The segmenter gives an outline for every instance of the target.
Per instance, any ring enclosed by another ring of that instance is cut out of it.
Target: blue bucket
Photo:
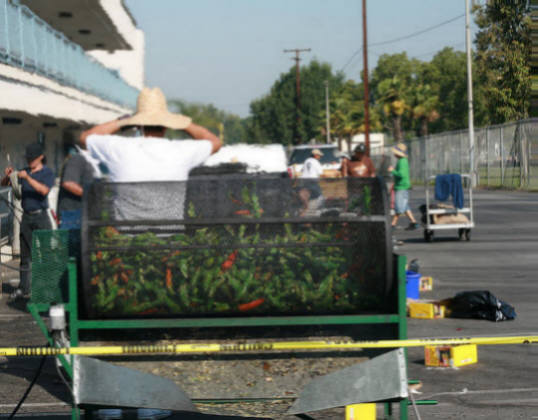
[[[417,273],[413,271],[406,270],[406,294],[407,298],[415,299],[419,299],[419,285],[421,274]]]

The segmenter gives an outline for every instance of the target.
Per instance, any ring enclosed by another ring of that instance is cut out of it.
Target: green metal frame
[[[69,302],[63,305],[68,314],[69,324],[70,345],[74,347],[80,344],[80,330],[129,329],[150,329],[155,328],[230,327],[275,326],[323,325],[382,324],[398,324],[398,339],[407,339],[406,300],[406,256],[397,256],[397,277],[398,283],[397,312],[392,314],[366,315],[325,315],[303,316],[259,317],[212,318],[122,320],[118,319],[104,320],[84,320],[79,318],[77,268],[75,259],[71,259],[68,264]],[[50,345],[54,346],[53,340],[40,314],[49,311],[50,304],[29,303],[28,308]],[[73,373],[70,357],[58,356],[68,375],[72,377]],[[403,399],[399,404],[400,420],[407,420],[408,399]],[[393,419],[392,403],[385,403],[385,418]],[[78,407],[73,407],[73,419],[79,414]],[[405,356],[407,360],[407,350]]]

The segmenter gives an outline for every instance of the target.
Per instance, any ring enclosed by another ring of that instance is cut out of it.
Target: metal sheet
[[[144,373],[127,368],[113,365],[109,363],[82,356],[74,356],[74,368],[73,391],[76,405],[86,405],[118,407],[150,408],[194,412],[198,411],[186,393],[170,380],[155,375]]]
[[[407,397],[407,377],[405,359],[403,349],[397,349],[372,359],[315,379],[306,386],[292,407],[288,410],[288,414],[298,414],[355,404],[380,401],[395,400]]]

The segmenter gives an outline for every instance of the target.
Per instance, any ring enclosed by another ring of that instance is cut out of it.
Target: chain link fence
[[[505,124],[475,129],[474,170],[476,176],[477,184],[482,186],[529,189],[538,189],[538,119],[529,119]],[[470,147],[468,130],[457,130],[414,139],[405,142],[409,149],[409,158],[411,178],[414,182],[421,183],[430,176],[449,173],[470,173]],[[390,146],[385,148],[371,151],[373,155],[391,155]]]
[[[86,54],[82,47],[68,40],[65,35],[53,28],[25,6],[6,0],[0,0],[0,62],[42,75],[63,84],[91,94],[129,108],[135,108],[138,90],[125,82],[116,71],[110,70]]]

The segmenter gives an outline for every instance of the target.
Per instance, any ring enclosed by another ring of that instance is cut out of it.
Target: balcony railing
[[[116,71],[108,69],[91,57],[78,45],[69,40],[60,32],[54,29],[25,6],[6,0],[0,0],[0,62],[51,78],[63,85],[69,86],[125,107],[135,108],[138,90],[125,82]]]

